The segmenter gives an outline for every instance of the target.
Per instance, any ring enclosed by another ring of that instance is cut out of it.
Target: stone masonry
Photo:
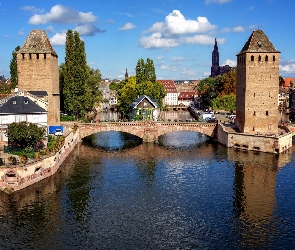
[[[236,100],[236,125],[240,133],[261,134],[265,134],[274,135],[278,134],[278,89],[280,52],[276,49],[262,30],[254,30],[248,40],[245,44],[241,51],[237,56],[237,77]]]
[[[23,46],[17,53],[18,84],[18,89],[25,91],[46,91],[48,95],[48,125],[60,125],[60,105],[59,82],[58,60],[58,56],[54,50],[44,30],[32,30],[28,36]]]

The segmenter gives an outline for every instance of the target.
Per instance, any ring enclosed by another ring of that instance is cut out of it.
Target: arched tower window
[[[32,59],[32,54],[30,52],[29,57],[29,59]]]
[[[39,59],[39,54],[37,52],[36,57],[36,59]]]
[[[46,59],[46,54],[44,54],[44,59]]]
[[[22,53],[22,59],[25,59],[25,55],[26,54]]]
[[[275,56],[273,56],[273,62],[275,62]]]
[[[268,56],[266,54],[265,59],[265,61],[268,62]]]
[[[258,60],[260,63],[261,59],[261,56],[259,55]]]
[[[251,61],[254,61],[254,56],[252,54],[251,59]]]

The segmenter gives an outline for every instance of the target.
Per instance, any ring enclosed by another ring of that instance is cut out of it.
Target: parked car
[[[62,136],[63,134],[62,130],[60,129],[56,129],[54,133],[55,136]]]

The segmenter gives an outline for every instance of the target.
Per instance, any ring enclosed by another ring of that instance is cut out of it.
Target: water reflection
[[[133,138],[111,132],[113,134],[98,134],[89,141],[95,144],[80,143],[60,169],[56,175],[26,189],[10,195],[0,193],[0,236],[2,240],[0,244],[0,249],[159,249],[277,249],[281,248],[292,249],[295,243],[292,237],[295,232],[295,227],[293,202],[295,198],[295,191],[292,184],[295,176],[291,151],[281,155],[236,151],[202,139],[196,132],[195,135],[179,132],[171,138],[169,134],[165,135],[161,144],[145,143],[136,144]],[[288,187],[284,185],[286,180],[285,176],[289,176]]]

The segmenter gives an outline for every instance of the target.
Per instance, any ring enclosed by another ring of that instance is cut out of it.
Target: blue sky
[[[236,66],[236,54],[240,51],[254,29],[262,29],[277,49],[281,52],[280,73],[281,77],[295,77],[295,21],[294,14],[295,0],[135,0],[102,0],[98,1],[88,0],[81,1],[71,0],[50,1],[30,0],[26,1],[10,0],[0,0],[0,13],[1,17],[0,28],[0,74],[10,78],[9,65],[13,51],[17,45],[22,46],[29,33],[33,29],[45,29],[59,57],[59,64],[64,62],[65,52],[65,34],[68,29],[77,30],[85,43],[88,64],[93,68],[101,71],[103,78],[116,79],[123,79],[127,67],[129,76],[135,75],[135,68],[139,58],[149,58],[154,61],[157,78],[178,80],[183,79],[202,79],[210,75],[211,58],[215,37],[218,42],[220,57],[220,65],[228,64],[232,66]]]

